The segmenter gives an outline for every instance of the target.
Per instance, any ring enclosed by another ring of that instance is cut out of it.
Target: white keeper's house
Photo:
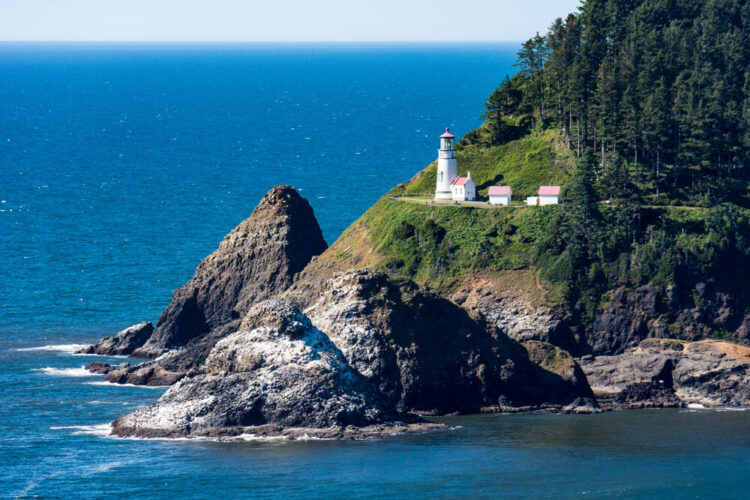
[[[469,171],[467,177],[459,177],[457,171],[457,163],[455,147],[454,146],[455,136],[446,128],[444,134],[440,136],[440,148],[438,151],[438,160],[436,184],[435,200],[472,201],[476,199],[476,186]]]
[[[512,190],[510,186],[491,186],[489,189],[489,201],[490,205],[498,205],[509,206],[511,203],[512,194]]]
[[[560,192],[561,189],[560,186],[540,186],[538,192],[538,203],[540,206],[545,205],[559,204]]]
[[[451,182],[452,196],[452,200],[457,201],[474,201],[476,198],[476,186],[471,176],[471,172],[468,172],[468,177],[458,177]]]

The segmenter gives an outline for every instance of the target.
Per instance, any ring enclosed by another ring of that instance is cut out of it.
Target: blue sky
[[[94,41],[517,41],[527,39],[537,31],[544,31],[556,17],[563,16],[579,7],[579,0],[307,0],[0,0],[0,40]]]

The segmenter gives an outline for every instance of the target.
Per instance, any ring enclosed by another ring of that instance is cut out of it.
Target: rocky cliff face
[[[193,367],[156,402],[114,422],[114,433],[123,436],[184,436],[254,434],[292,436],[307,435],[351,438],[430,428],[413,413],[442,414],[456,412],[500,411],[522,406],[526,409],[562,409],[566,404],[574,408],[583,406],[576,400],[592,396],[584,378],[575,380],[577,366],[571,357],[555,372],[532,363],[525,348],[501,333],[480,316],[473,317],[454,304],[409,283],[394,284],[386,275],[368,270],[352,270],[316,284],[302,279],[279,299],[266,300],[253,307],[234,332],[217,341],[203,362]],[[137,370],[151,369],[158,363],[152,362]]]
[[[168,390],[158,401],[113,422],[113,433],[122,436],[160,437],[195,436],[220,436],[244,434],[263,435],[335,437],[364,437],[376,434],[422,430],[435,427],[414,416],[398,412],[373,383],[352,367],[337,346],[290,303],[278,300],[268,300],[253,307],[242,322],[239,330],[216,343],[203,365]]]
[[[201,262],[191,280],[174,292],[172,301],[159,318],[156,329],[145,344],[133,353],[140,357],[156,357],[166,350],[182,347],[218,328],[245,315],[253,304],[282,292],[291,284],[296,273],[300,272],[312,258],[325,250],[327,246],[308,202],[300,196],[294,188],[287,186],[277,186],[267,193],[250,217],[229,233],[220,244],[218,249]]]
[[[351,270],[326,280],[316,290],[303,278],[285,294],[286,298],[300,305],[316,327],[328,334],[354,368],[379,386],[380,390],[402,410],[423,413],[475,412],[481,409],[497,408],[501,399],[516,405],[566,404],[578,397],[590,396],[585,380],[578,386],[568,378],[542,370],[531,362],[525,349],[500,331],[480,314],[473,315],[450,301],[406,281],[395,283],[384,274],[367,270]]]
[[[724,405],[737,406],[750,404],[750,348],[730,343],[708,340],[693,342],[668,339],[648,339],[616,356],[585,357],[580,363],[594,391],[608,406],[619,407],[678,406],[684,403],[698,403],[708,406]]]
[[[741,343],[750,344],[747,331],[750,324],[750,315],[742,316],[742,308],[737,305],[730,295],[717,289],[709,282],[700,282],[693,289],[683,290],[672,287],[662,290],[650,285],[632,289],[622,287],[610,293],[608,302],[594,320],[588,340],[592,354],[613,355],[620,354],[647,338],[671,338],[683,340],[700,340],[717,331],[725,332]]]
[[[615,290],[586,335],[577,332],[564,308],[545,305],[543,288],[532,271],[481,272],[465,277],[445,297],[409,280],[366,269],[353,269],[337,260],[335,247],[315,259],[326,247],[310,207],[291,187],[279,186],[268,193],[250,217],[228,235],[216,251],[201,263],[192,279],[176,292],[152,334],[143,324],[90,347],[91,352],[125,353],[156,358],[143,364],[112,367],[101,363],[91,367],[112,382],[172,386],[158,401],[114,422],[114,433],[123,436],[233,436],[241,434],[354,438],[432,428],[414,414],[443,414],[457,412],[544,410],[583,412],[599,411],[589,382],[609,407],[672,406],[688,402],[736,405],[749,403],[750,351],[737,350],[733,344],[643,340],[678,335],[691,341],[705,336],[708,323],[747,338],[749,321],[727,297],[707,286],[696,288],[693,309],[673,291],[661,292],[650,286]],[[578,360],[570,354],[595,353]]]
[[[496,325],[504,333],[518,342],[535,341],[550,343],[577,354],[582,348],[582,339],[576,337],[566,326],[566,315],[562,307],[553,308],[536,302],[541,302],[545,291],[532,271],[507,271],[503,273],[488,272],[475,274],[465,278],[450,296],[451,300],[465,309],[479,312]],[[532,297],[533,293],[539,297]]]

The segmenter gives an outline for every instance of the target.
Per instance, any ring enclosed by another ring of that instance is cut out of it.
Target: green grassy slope
[[[535,194],[540,185],[551,184],[560,185],[564,183],[572,171],[575,161],[573,154],[562,143],[562,136],[556,131],[548,130],[538,134],[530,134],[520,139],[496,146],[488,147],[473,146],[469,147],[459,147],[457,154],[459,175],[465,175],[470,170],[477,185],[478,195],[486,198],[489,186],[502,184],[511,186],[515,200],[520,202],[527,196]],[[434,194],[436,175],[436,161],[410,181],[395,187],[390,194],[429,195]]]

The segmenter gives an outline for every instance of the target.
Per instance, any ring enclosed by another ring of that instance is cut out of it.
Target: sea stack
[[[145,344],[133,353],[139,357],[157,357],[166,350],[181,347],[219,327],[244,316],[255,303],[273,296],[286,289],[292,282],[296,273],[300,272],[313,257],[328,248],[310,205],[292,186],[275,186],[266,194],[250,217],[239,225],[226,236],[217,250],[204,259],[197,268],[192,279],[174,292],[171,303],[160,316],[156,329]]]

